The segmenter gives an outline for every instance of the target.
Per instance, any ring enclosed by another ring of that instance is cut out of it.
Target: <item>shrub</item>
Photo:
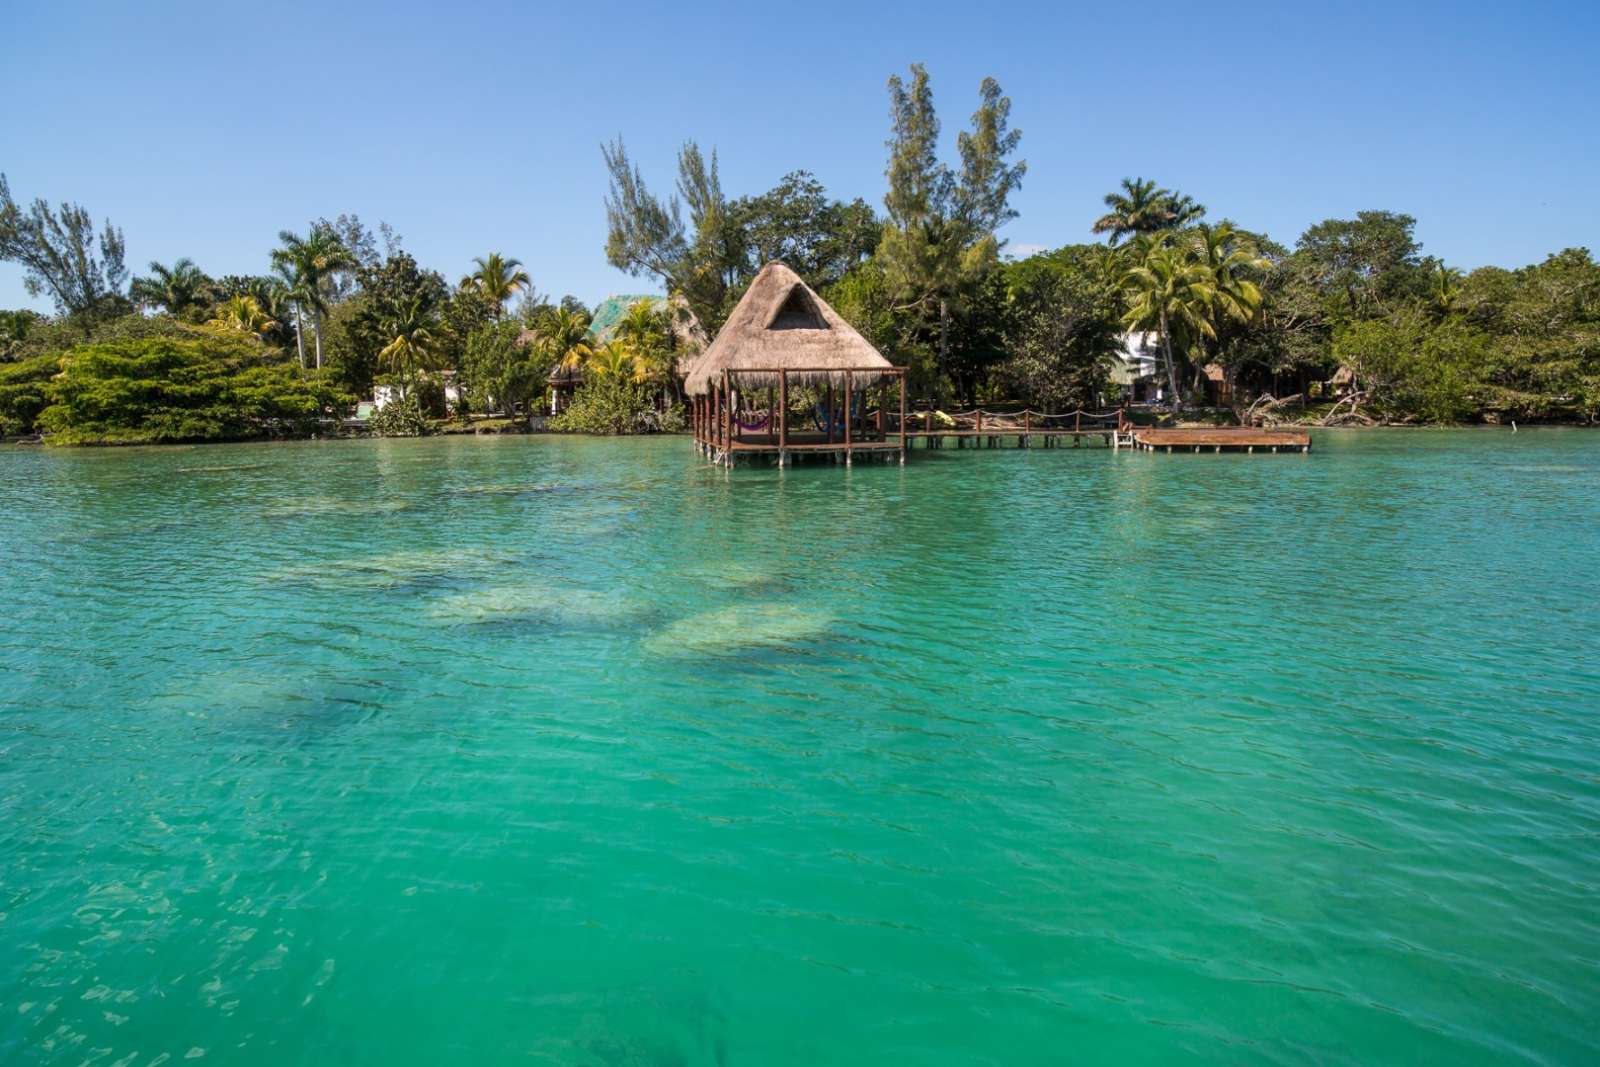
[[[557,431],[609,435],[632,434],[650,432],[660,428],[660,416],[653,406],[649,390],[615,375],[587,379],[576,391],[571,406],[549,421],[550,428]]]
[[[48,404],[47,391],[48,383],[60,370],[60,357],[55,354],[48,354],[13,363],[0,363],[0,436],[18,436],[34,433],[37,416]]]
[[[259,343],[198,330],[191,338],[159,335],[82,345],[67,352],[61,359],[62,371],[47,387],[48,406],[38,415],[38,426],[51,434],[52,444],[117,444],[242,439],[257,437],[305,435],[316,431],[320,419],[352,401],[322,380],[305,378],[294,366],[267,358]]]
[[[432,421],[422,408],[414,391],[401,398],[390,402],[371,416],[367,423],[368,428],[373,435],[383,437],[416,437],[429,435],[435,431]]]

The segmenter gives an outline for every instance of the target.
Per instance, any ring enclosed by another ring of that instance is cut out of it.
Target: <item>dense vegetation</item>
[[[1125,389],[1124,336],[1138,332],[1159,355],[1158,387],[1173,409],[1204,399],[1220,378],[1233,405],[1246,418],[1310,417],[1345,421],[1600,420],[1600,267],[1587,249],[1565,249],[1530,267],[1462,272],[1422,252],[1411,216],[1382,210],[1316,223],[1287,246],[1232,220],[1213,221],[1195,199],[1145,179],[1126,179],[1087,224],[1106,240],[1014,259],[997,234],[1016,215],[1010,200],[1027,175],[1007,96],[988,79],[951,162],[940,159],[941,127],[926,72],[914,66],[909,78],[891,77],[888,185],[881,213],[863,200],[835,201],[812,173],[797,169],[763,194],[727,196],[716,157],[690,140],[679,154],[674,195],[657,197],[619,139],[602,147],[609,178],[607,260],[624,271],[654,279],[674,299],[638,302],[599,340],[581,301],[540,297],[519,261],[491,252],[453,283],[417,263],[393,231],[344,214],[280,233],[262,275],[213,277],[185,258],[129,278],[121,231],[74,204],[17,203],[0,174],[0,259],[21,264],[30,294],[51,298],[56,315],[0,311],[0,435],[46,433],[59,442],[185,440],[310,433],[337,423],[355,399],[388,385],[405,403],[372,426],[377,432],[422,433],[434,420],[486,411],[520,416],[542,410],[548,376],[563,368],[582,384],[551,428],[581,432],[643,432],[680,426],[679,361],[720,325],[763,264],[785,260],[894,361],[911,366],[913,392],[937,405],[1022,404],[1057,410],[1121,402]]]

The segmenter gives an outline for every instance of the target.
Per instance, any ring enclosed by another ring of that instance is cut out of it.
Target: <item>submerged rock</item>
[[[265,572],[258,577],[268,584],[286,583],[307,585],[319,588],[354,590],[391,587],[455,575],[481,575],[513,564],[517,559],[508,553],[477,549],[462,550],[408,550],[381,555],[303,562]]]
[[[831,630],[837,619],[826,611],[788,604],[769,602],[725,607],[680,619],[652,633],[644,642],[645,650],[653,655],[672,657],[718,655],[750,649],[792,647],[820,637]]]
[[[604,591],[554,584],[547,581],[525,581],[442,597],[430,602],[425,610],[428,618],[447,624],[470,624],[500,622],[527,621],[577,626],[620,627],[635,622],[644,615],[644,607],[620,591]]]

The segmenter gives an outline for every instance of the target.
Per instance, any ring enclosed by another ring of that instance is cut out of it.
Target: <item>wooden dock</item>
[[[1311,447],[1310,432],[1299,430],[1269,430],[1250,428],[1224,428],[1136,428],[1131,431],[1132,447],[1146,451],[1179,452],[1290,452],[1307,453]]]
[[[1142,427],[1130,421],[1126,411],[1046,413],[1031,411],[998,412],[979,409],[949,413],[906,410],[903,367],[875,373],[876,379],[898,392],[898,411],[887,403],[863,409],[851,405],[855,371],[844,371],[843,409],[851,415],[813,430],[808,426],[792,425],[787,403],[787,373],[779,371],[777,388],[769,390],[760,426],[746,426],[725,398],[737,394],[735,380],[740,372],[724,372],[724,382],[694,404],[695,435],[699,449],[715,462],[731,464],[737,459],[771,458],[780,465],[804,457],[850,463],[853,458],[900,460],[918,444],[924,449],[965,448],[1047,449],[1090,444],[1108,448],[1166,452],[1309,452],[1309,432],[1224,427],[1168,428]],[[832,411],[833,389],[828,387],[828,409]]]

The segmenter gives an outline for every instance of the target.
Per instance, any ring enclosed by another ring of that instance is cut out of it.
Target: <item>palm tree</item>
[[[261,339],[278,328],[277,320],[266,312],[252,295],[234,295],[218,307],[216,316],[209,320],[205,325],[218,329],[250,334]]]
[[[1143,260],[1124,275],[1123,284],[1131,305],[1121,321],[1131,329],[1160,331],[1173,412],[1182,407],[1172,346],[1173,330],[1181,329],[1198,337],[1216,337],[1210,311],[1215,300],[1215,284],[1204,266],[1190,259],[1182,249],[1163,241],[1153,245]]]
[[[1165,229],[1181,229],[1201,219],[1206,213],[1206,207],[1196,202],[1188,195],[1173,193],[1168,196],[1165,208],[1167,220]]]
[[[616,336],[630,345],[638,361],[637,379],[642,384],[663,384],[672,379],[672,357],[668,316],[657,308],[655,300],[642,299],[630,304],[616,324]]]
[[[530,276],[520,269],[521,262],[514,258],[504,258],[498,253],[491,253],[486,257],[475,257],[476,270],[461,279],[460,288],[480,293],[492,303],[496,320],[502,316],[505,303],[518,292],[531,286]]]
[[[1441,316],[1447,314],[1452,310],[1460,292],[1460,283],[1463,276],[1460,270],[1447,267],[1441,262],[1437,264],[1432,278],[1434,310]]]
[[[135,277],[130,284],[130,294],[136,302],[151,308],[162,308],[175,317],[181,317],[184,312],[192,308],[202,307],[210,302],[212,281],[191,259],[182,256],[169,267],[153,260],[149,265],[151,276]]]
[[[287,262],[276,265],[276,280],[281,297],[292,305],[294,320],[294,327],[299,363],[302,370],[306,368],[302,310],[310,300],[315,299],[315,288],[293,263]]]
[[[610,341],[593,350],[584,363],[585,370],[598,378],[625,378],[640,382],[643,365],[638,355],[628,342],[619,339]]]
[[[534,328],[535,340],[556,364],[568,369],[582,367],[593,351],[589,343],[589,317],[585,312],[556,307],[544,314]]]
[[[1200,222],[1189,234],[1187,242],[1190,258],[1203,269],[1210,279],[1215,290],[1215,306],[1226,315],[1241,323],[1249,321],[1262,303],[1262,294],[1257,284],[1246,276],[1248,272],[1259,272],[1271,269],[1271,262],[1258,254],[1254,241],[1250,236],[1239,232],[1229,222],[1214,226]]]
[[[313,315],[316,347],[316,366],[319,371],[322,366],[323,317],[327,310],[325,291],[332,273],[354,267],[357,262],[332,229],[325,226],[313,226],[305,238],[286,230],[279,233],[281,247],[272,252],[272,261],[289,286],[296,308],[297,324],[302,307],[309,307]],[[304,365],[304,349],[301,341],[301,361]]]
[[[1184,227],[1205,215],[1205,208],[1190,197],[1157,186],[1155,182],[1139,178],[1124,178],[1120,185],[1122,192],[1113,192],[1103,199],[1109,211],[1094,222],[1092,229],[1094,233],[1110,233],[1110,244],[1115,245],[1128,235],[1149,234]]]
[[[395,311],[384,323],[385,334],[393,339],[378,353],[379,363],[399,375],[402,382],[402,395],[414,382],[416,372],[433,368],[437,351],[437,340],[432,332],[433,320],[424,297],[417,297]]]

